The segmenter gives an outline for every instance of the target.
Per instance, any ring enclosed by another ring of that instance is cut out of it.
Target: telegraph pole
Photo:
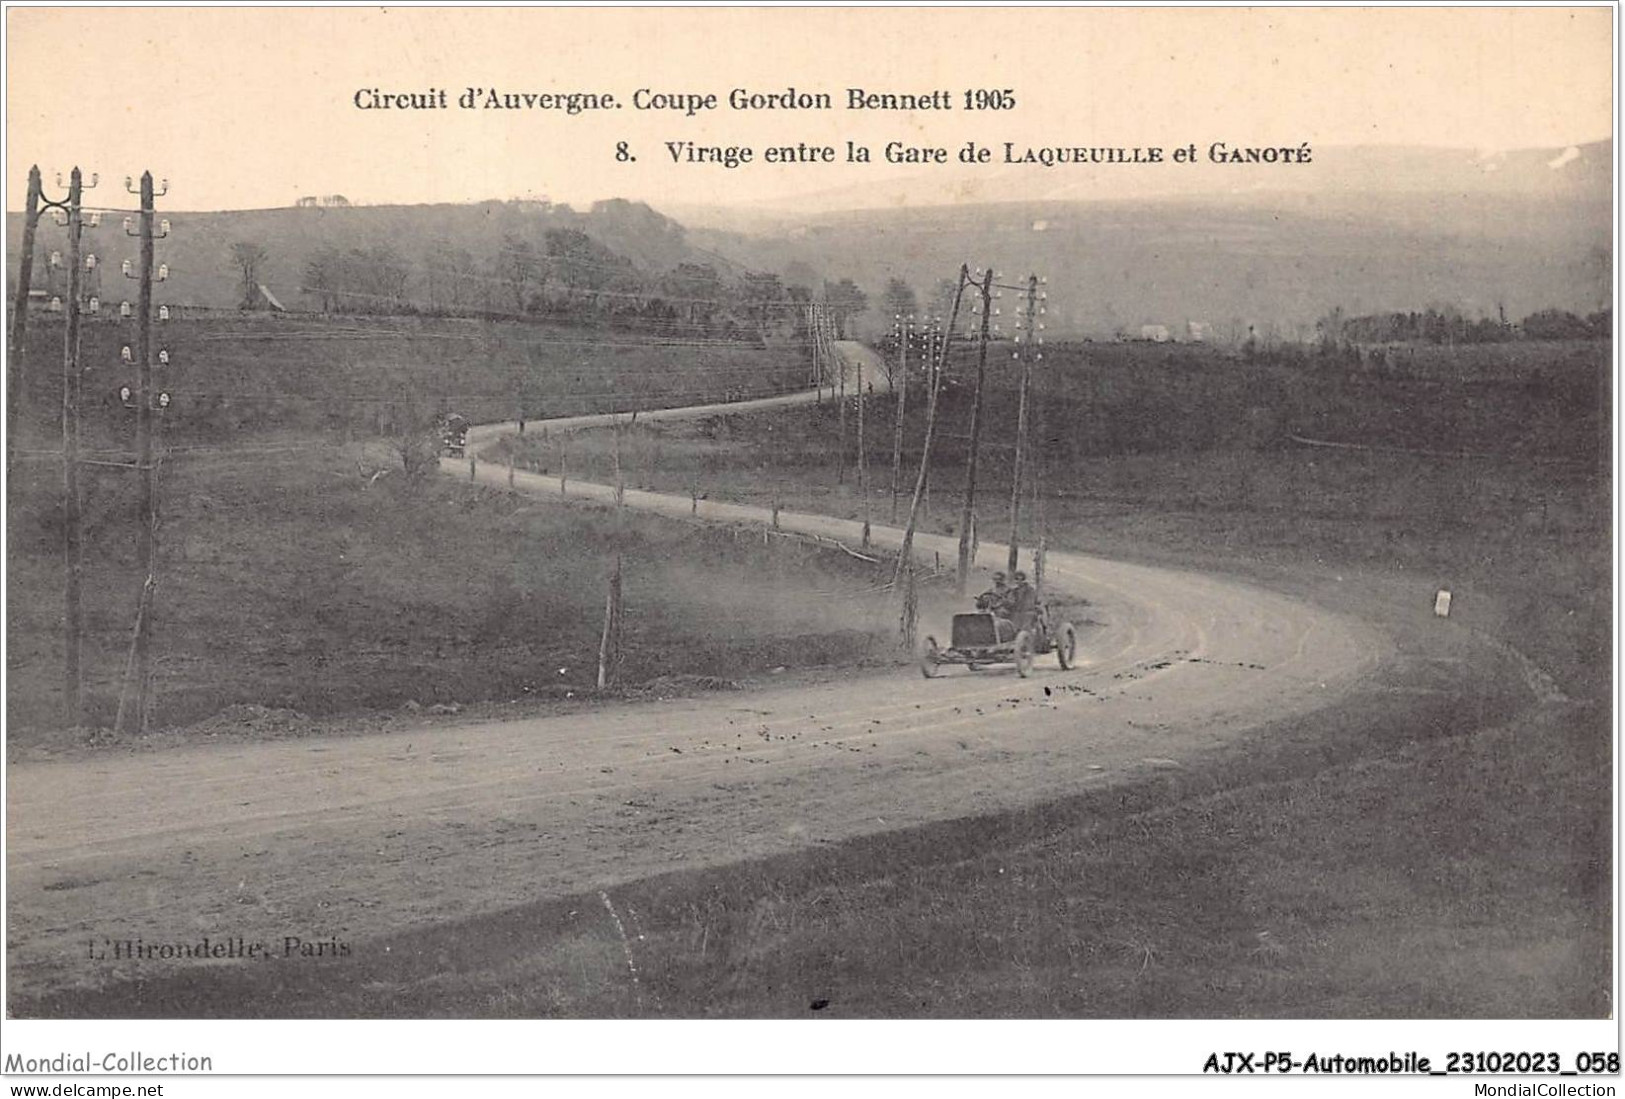
[[[860,494],[862,498],[862,516],[863,520],[861,544],[865,550],[870,546],[871,526],[870,503],[869,499],[864,424],[864,383],[862,358],[858,357],[856,368],[857,412],[858,477]]]
[[[41,172],[36,164],[29,169],[24,227],[16,296],[8,337],[8,364],[7,438],[8,458],[16,445],[17,427],[21,410],[25,406],[26,372],[24,362],[26,355],[26,322],[34,262],[34,250],[42,193]]]
[[[894,525],[897,521],[898,499],[907,393],[907,352],[912,316],[904,318],[900,313],[897,317],[896,331],[898,336],[899,361],[893,388],[896,396],[894,442],[890,489],[891,499],[889,522]]]
[[[941,325],[942,319],[940,315],[933,317],[925,349],[928,393],[939,384],[940,366],[938,355],[942,349],[945,339]],[[921,505],[921,514],[923,518],[929,518],[931,501],[931,485],[928,470]]]
[[[80,168],[73,168],[65,207],[68,236],[68,294],[63,363],[62,432],[63,437],[65,650],[64,669],[64,720],[70,728],[82,724],[82,639],[81,582],[82,576],[81,497],[79,481],[79,405],[81,389],[79,362],[82,281],[80,247],[83,224],[82,205],[83,180]]]
[[[1045,468],[1044,455],[1045,425],[1042,402],[1039,403],[1037,418],[1037,441],[1034,446],[1032,458],[1032,505],[1035,542],[1033,577],[1033,585],[1038,595],[1042,596],[1047,550],[1044,520],[1043,497],[1041,486]]]
[[[623,574],[623,557],[625,514],[624,504],[625,492],[621,455],[621,425],[618,420],[611,425],[614,435],[613,461],[614,465],[615,539],[616,551],[608,583],[604,626],[601,638],[596,682],[599,689],[605,689],[614,677],[619,664],[622,623]]]
[[[140,247],[138,283],[137,390],[137,462],[140,473],[140,499],[141,517],[138,558],[143,581],[135,630],[133,671],[138,699],[135,714],[137,731],[146,731],[151,708],[150,673],[151,605],[155,592],[156,472],[154,457],[154,406],[157,396],[153,382],[152,317],[152,291],[154,267],[154,228],[155,194],[152,176],[149,170],[142,175],[139,186],[140,208]]]
[[[154,252],[153,220],[154,194],[151,172],[143,172],[140,183],[140,261],[138,307],[137,459],[141,480],[140,497],[141,519],[139,545],[139,566],[143,581],[142,599],[137,621],[135,647],[135,674],[138,698],[137,727],[144,732],[148,713],[150,652],[150,616],[144,612],[150,602],[149,592],[153,581],[153,559],[156,519],[153,451],[151,305]]]
[[[935,364],[931,372],[931,382],[928,394],[926,424],[920,464],[902,544],[892,580],[892,588],[896,588],[905,569],[911,569],[912,544],[922,497],[926,489],[939,393],[945,369],[946,360],[965,287],[970,281],[968,266],[962,265],[955,297],[946,331],[937,347]]]
[[[959,595],[964,595],[971,563],[971,540],[975,513],[974,504],[984,385],[992,307],[993,270],[989,266],[980,287],[981,317],[976,385],[973,399],[966,481],[960,524],[956,581],[956,590]]]
[[[815,404],[822,405],[823,378],[819,350],[816,325],[817,321],[817,304],[808,304],[806,311],[806,320],[807,330],[812,352],[812,372],[815,385]]]
[[[1018,337],[1018,348],[1015,354],[1021,363],[1017,432],[1014,452],[1008,545],[1007,570],[1013,574],[1018,568],[1019,545],[1019,521],[1024,459],[1028,434],[1029,393],[1032,364],[1036,357],[1038,292],[1038,276],[1032,275],[1028,280],[1026,309],[1024,321],[1024,337]]]
[[[833,341],[828,339],[830,334],[826,326],[825,334],[828,357],[837,371],[839,392],[839,438],[838,461],[838,484],[844,484],[847,430],[847,408],[845,378],[846,372],[845,363],[834,354]]]

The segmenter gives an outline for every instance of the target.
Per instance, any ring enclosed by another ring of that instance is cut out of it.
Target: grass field
[[[615,519],[600,508],[538,504],[437,479],[417,486],[406,481],[382,448],[290,447],[279,452],[178,458],[166,469],[155,638],[157,722],[172,728],[228,711],[217,731],[229,731],[234,713],[250,728],[258,706],[316,717],[420,707],[592,695],[608,573],[616,544],[624,546],[626,626],[617,685],[636,692],[659,680],[671,691],[690,681],[732,682],[786,666],[844,665],[893,659],[885,616],[866,611],[863,592],[879,580],[870,566],[833,550],[731,537],[727,531],[632,516],[618,544]],[[52,504],[57,470],[26,464],[12,486],[15,517],[9,580],[8,740],[12,749],[40,742],[59,721],[61,667],[59,526]],[[134,501],[110,469],[91,481],[87,499],[87,718],[95,727],[111,725],[135,605]]]
[[[155,325],[154,346],[170,352],[170,365],[154,369],[155,384],[172,397],[160,427],[169,444],[235,445],[247,438],[293,432],[336,439],[391,435],[440,412],[458,412],[476,422],[523,415],[554,416],[632,407],[656,407],[782,392],[803,386],[808,366],[795,346],[716,341],[662,341],[593,329],[550,324],[419,318],[372,318],[298,314],[229,315]],[[128,450],[133,446],[134,412],[120,405],[118,389],[135,383],[135,369],[121,362],[121,347],[135,344],[134,324],[104,318],[83,324],[80,360],[84,370],[82,405],[84,446]],[[35,316],[30,324],[19,437],[27,447],[60,446],[63,325]]]

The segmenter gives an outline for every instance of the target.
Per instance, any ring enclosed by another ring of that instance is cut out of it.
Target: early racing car
[[[1076,654],[1076,631],[1071,622],[1051,623],[1047,606],[1041,602],[1037,605],[1031,629],[1016,629],[1009,620],[999,618],[990,610],[955,614],[952,622],[951,645],[944,650],[933,636],[926,637],[919,655],[919,668],[926,678],[934,677],[944,664],[963,664],[975,671],[986,665],[1011,663],[1022,678],[1030,675],[1036,656],[1054,651],[1061,670],[1072,668]]]
[[[442,456],[460,458],[465,455],[468,431],[471,423],[460,414],[450,413],[441,416],[436,424]]]

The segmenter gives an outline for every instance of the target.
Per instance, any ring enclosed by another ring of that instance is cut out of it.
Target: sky
[[[77,163],[114,183],[145,168],[171,181],[171,210],[290,206],[301,196],[340,194],[365,205],[542,197],[579,205],[614,196],[670,204],[773,204],[922,169],[883,162],[886,143],[947,151],[951,163],[924,171],[964,172],[952,159],[966,143],[1063,146],[1252,146],[1429,145],[1472,149],[1559,148],[1612,136],[1611,8],[1057,9],[376,9],[9,9],[7,23],[7,206],[15,210],[30,162],[52,175]],[[457,110],[455,97],[470,87],[518,92],[609,92],[627,105],[603,112]],[[867,112],[843,110],[849,87],[899,93],[949,92],[954,110]],[[731,111],[725,102],[730,90],[827,92],[836,110]],[[757,161],[736,168],[673,161],[667,142],[752,147]],[[392,93],[446,91],[452,107],[430,110],[358,110],[358,90]],[[721,107],[696,113],[632,108],[635,91],[719,96]],[[765,147],[804,144],[836,148],[836,163],[764,164]],[[965,111],[962,95],[971,88],[1013,93],[1013,109]],[[871,149],[871,164],[845,161],[848,140]],[[1175,171],[1166,162],[1133,179]]]

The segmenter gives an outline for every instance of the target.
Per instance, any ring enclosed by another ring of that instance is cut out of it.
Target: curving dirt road
[[[569,432],[613,426],[618,423],[695,420],[725,415],[736,415],[798,406],[835,398],[836,388],[833,383],[823,388],[734,402],[693,405],[628,413],[614,412],[551,418],[531,423],[552,433]],[[890,387],[884,364],[876,353],[861,344],[851,341],[836,341],[835,345],[842,359],[840,370],[845,380],[855,387],[859,379],[858,362],[869,370],[862,378],[864,386],[873,393],[889,393]],[[467,435],[468,449],[473,450],[499,436],[517,431],[517,421],[506,421],[472,426]]]
[[[1030,680],[1002,671],[952,672],[929,682],[912,671],[835,683],[635,705],[570,716],[331,740],[189,747],[153,754],[12,765],[8,783],[9,973],[12,994],[100,983],[162,968],[89,958],[93,942],[141,937],[148,942],[339,937],[363,950],[369,937],[642,877],[676,867],[726,862],[941,818],[1038,802],[1147,769],[1178,766],[1246,728],[1328,704],[1384,657],[1387,642],[1363,624],[1260,589],[1198,575],[1052,552],[1048,583],[1088,598],[1096,624],[1082,631],[1079,668],[1063,674],[1047,656]],[[784,511],[781,527],[857,542],[858,523]],[[627,506],[687,516],[689,499],[628,490]],[[702,500],[701,517],[766,524],[765,510]],[[519,490],[556,496],[557,479],[517,474]],[[570,497],[612,499],[611,487],[571,482]],[[921,554],[956,552],[950,538],[917,536]],[[876,526],[874,544],[895,548],[901,532]],[[482,467],[480,477],[506,486],[506,468]],[[984,543],[982,560],[1003,561],[1004,548]],[[447,461],[448,470],[467,476],[467,463]]]

